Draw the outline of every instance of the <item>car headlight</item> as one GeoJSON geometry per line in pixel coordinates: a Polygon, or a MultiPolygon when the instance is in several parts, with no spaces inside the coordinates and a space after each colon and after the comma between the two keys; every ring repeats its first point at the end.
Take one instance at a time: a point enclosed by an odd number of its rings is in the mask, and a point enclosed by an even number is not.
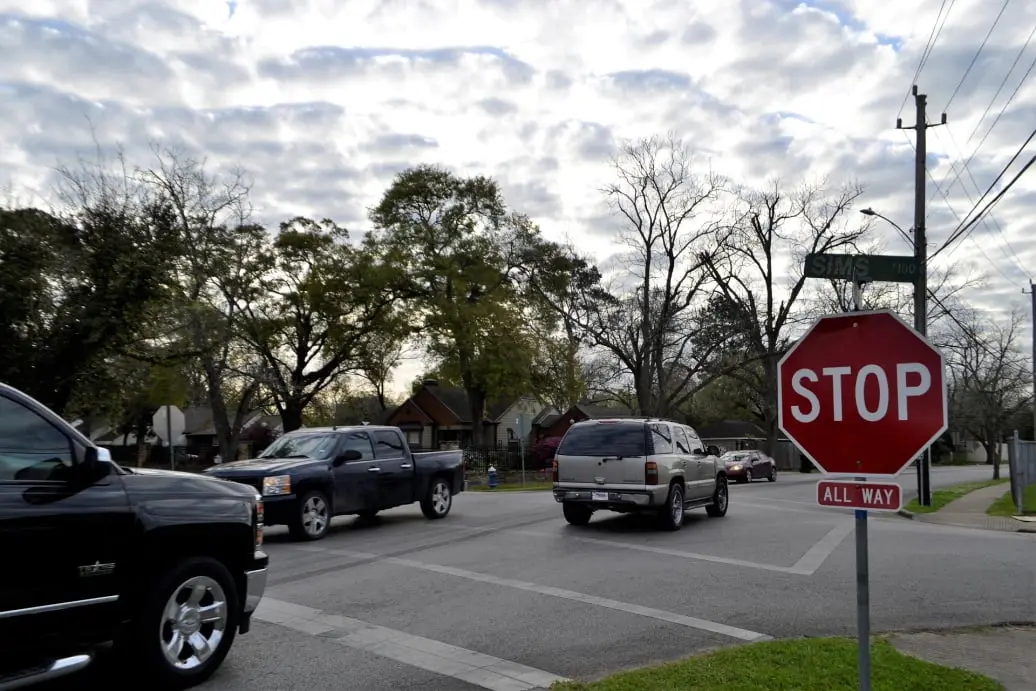
{"type": "Polygon", "coordinates": [[[743,466],[739,464],[732,466],[731,470],[736,472],[742,470],[743,466]]]}
{"type": "Polygon", "coordinates": [[[291,485],[290,476],[284,475],[278,476],[263,477],[263,496],[283,495],[291,493],[291,485]]]}

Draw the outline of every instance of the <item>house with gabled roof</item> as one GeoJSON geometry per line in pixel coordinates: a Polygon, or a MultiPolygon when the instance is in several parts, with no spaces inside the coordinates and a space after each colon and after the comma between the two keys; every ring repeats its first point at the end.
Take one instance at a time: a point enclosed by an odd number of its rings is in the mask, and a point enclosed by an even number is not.
{"type": "Polygon", "coordinates": [[[563,437],[570,426],[576,422],[591,419],[601,419],[617,417],[629,417],[633,415],[633,411],[629,407],[618,404],[605,404],[600,402],[582,401],[575,404],[563,413],[559,415],[546,416],[542,421],[536,431],[537,438],[556,437],[563,437]]]}
{"type": "MultiPolygon", "coordinates": [[[[454,445],[463,448],[471,445],[473,437],[470,401],[464,388],[442,386],[435,380],[425,380],[415,393],[390,411],[384,419],[384,424],[398,427],[403,431],[411,448],[435,449],[454,445]]],[[[533,421],[544,407],[532,394],[517,396],[511,396],[487,402],[483,420],[483,439],[485,445],[500,446],[522,439],[529,441],[533,421]]]]}

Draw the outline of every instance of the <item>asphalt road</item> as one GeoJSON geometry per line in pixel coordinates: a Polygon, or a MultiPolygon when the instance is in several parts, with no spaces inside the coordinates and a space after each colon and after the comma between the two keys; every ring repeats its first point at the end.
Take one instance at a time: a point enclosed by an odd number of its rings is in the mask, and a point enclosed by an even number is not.
{"type": "MultiPolygon", "coordinates": [[[[675,658],[708,648],[763,638],[855,633],[855,584],[852,513],[813,506],[815,475],[784,474],[775,482],[733,487],[730,511],[724,519],[708,519],[702,511],[689,512],[683,531],[663,534],[636,517],[599,515],[583,529],[567,526],[549,493],[466,493],[457,498],[451,515],[443,521],[427,522],[414,506],[393,510],[366,524],[353,518],[338,519],[331,535],[317,543],[290,543],[280,528],[269,529],[267,543],[272,563],[271,582],[251,633],[238,639],[224,667],[202,688],[223,691],[279,691],[285,689],[381,691],[521,690],[541,687],[558,677],[591,678],[617,669],[675,658]]],[[[892,517],[873,517],[870,522],[871,613],[874,629],[884,631],[1036,620],[1036,537],[938,526],[892,517]]],[[[987,478],[989,468],[935,469],[933,486],[987,478]]],[[[119,678],[116,668],[104,659],[89,675],[72,680],[75,687],[119,678]]],[[[913,483],[912,475],[903,478],[905,490],[913,483]]]]}

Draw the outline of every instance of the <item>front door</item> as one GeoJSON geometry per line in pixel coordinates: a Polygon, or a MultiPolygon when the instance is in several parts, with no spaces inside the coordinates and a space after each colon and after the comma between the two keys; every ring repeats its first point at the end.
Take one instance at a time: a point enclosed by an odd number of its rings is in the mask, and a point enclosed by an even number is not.
{"type": "Polygon", "coordinates": [[[60,630],[105,628],[117,619],[119,582],[134,524],[123,485],[113,466],[100,465],[100,471],[89,480],[75,470],[85,457],[86,445],[59,425],[48,411],[38,411],[30,403],[0,394],[0,549],[3,557],[0,572],[0,638],[7,646],[22,642],[29,646],[60,630]]]}
{"type": "Polygon", "coordinates": [[[399,433],[391,429],[379,429],[372,432],[375,450],[375,456],[379,469],[379,499],[381,507],[388,508],[412,503],[414,499],[414,473],[413,462],[399,433]]]}
{"type": "Polygon", "coordinates": [[[368,433],[364,431],[347,432],[336,455],[340,455],[349,450],[354,450],[360,454],[360,459],[334,465],[335,489],[335,513],[339,515],[379,508],[379,497],[378,468],[375,460],[372,442],[368,433]]]}

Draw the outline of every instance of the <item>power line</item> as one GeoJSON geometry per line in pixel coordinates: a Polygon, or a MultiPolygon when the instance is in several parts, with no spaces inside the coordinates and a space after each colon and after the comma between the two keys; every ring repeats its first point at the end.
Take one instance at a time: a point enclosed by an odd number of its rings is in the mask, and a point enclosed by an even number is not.
{"type": "Polygon", "coordinates": [[[1011,0],[1005,0],[983,40],[946,104],[942,110],[946,112],[972,69],[976,63],[987,43],[991,35],[1001,19],[1011,0]]]}
{"type": "Polygon", "coordinates": [[[990,350],[978,333],[974,331],[971,327],[964,324],[944,303],[941,299],[936,296],[934,292],[928,289],[928,296],[942,309],[942,313],[953,321],[956,326],[961,329],[964,333],[971,341],[988,355],[995,359],[1003,359],[1003,365],[1013,367],[1019,373],[1028,375],[1029,373],[1024,366],[1006,360],[1007,354],[999,355],[990,350]]]}
{"type": "Polygon", "coordinates": [[[1010,167],[1018,158],[1027,145],[1036,137],[1036,128],[1022,144],[1018,150],[1005,165],[1001,171],[966,216],[964,220],[969,219],[971,215],[994,188],[1010,167]]]}
{"type": "MultiPolygon", "coordinates": [[[[1036,59],[1035,57],[1029,67],[1007,100],[1002,107],[991,125],[965,162],[965,168],[970,163],[991,133],[1028,78],[1036,67],[1036,59]]],[[[1036,32],[1036,25],[1034,27],[1022,48],[990,103],[965,143],[966,147],[974,137],[1003,87],[1036,32]]],[[[953,180],[947,188],[951,190],[953,186],[959,180],[962,170],[957,170],[953,180]]],[[[949,179],[949,172],[943,182],[949,179]]]]}
{"type": "Polygon", "coordinates": [[[917,83],[919,77],[940,35],[945,24],[946,19],[956,0],[942,0],[936,19],[929,37],[918,64],[911,82],[911,86],[908,90],[899,109],[898,113],[900,116],[912,92],[913,85],[917,83]],[[945,9],[945,18],[943,15],[945,9]]]}
{"type": "Polygon", "coordinates": [[[933,258],[939,253],[945,249],[959,237],[963,235],[965,237],[969,236],[976,224],[1006,193],[1036,161],[1035,155],[996,196],[986,205],[981,212],[965,225],[959,227],[929,258],[933,258]]]}
{"type": "MultiPolygon", "coordinates": [[[[996,218],[991,213],[987,216],[1002,240],[1001,251],[1007,261],[1015,266],[1021,274],[1028,276],[1028,272],[1024,269],[1020,258],[1014,249],[996,218]]],[[[1000,269],[999,265],[993,262],[977,242],[976,246],[986,259],[1008,280],[1012,280],[1000,269]]],[[[969,178],[976,191],[981,189],[970,169],[966,164],[962,162],[969,178]]],[[[951,142],[961,156],[963,158],[963,150],[956,141],[951,129],[947,129],[951,142]]],[[[977,204],[966,186],[962,183],[962,188],[969,202],[973,207],[977,204]]],[[[960,217],[954,212],[957,222],[961,222],[960,217]]]]}

